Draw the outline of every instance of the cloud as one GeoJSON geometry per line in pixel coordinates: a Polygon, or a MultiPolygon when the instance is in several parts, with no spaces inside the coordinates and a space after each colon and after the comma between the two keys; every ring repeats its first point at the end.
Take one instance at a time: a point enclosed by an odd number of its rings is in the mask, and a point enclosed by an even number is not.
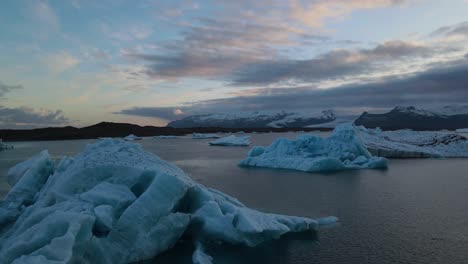
{"type": "Polygon", "coordinates": [[[445,65],[433,65],[432,69],[405,77],[394,77],[371,83],[363,84],[348,85],[327,89],[319,89],[312,87],[259,88],[247,91],[248,95],[202,101],[173,107],[140,107],[121,110],[118,114],[152,117],[157,117],[167,120],[179,119],[181,116],[174,116],[174,109],[183,109],[185,115],[235,111],[276,110],[280,109],[291,110],[320,110],[332,108],[349,113],[354,112],[359,114],[362,109],[372,109],[391,108],[397,105],[405,105],[428,106],[448,104],[466,104],[468,100],[468,74],[468,61],[465,59],[445,65]],[[294,102],[287,105],[283,102],[294,102]]]}
{"type": "Polygon", "coordinates": [[[0,81],[0,98],[4,97],[5,94],[13,90],[23,89],[24,87],[21,85],[8,85],[0,81]]]}
{"type": "Polygon", "coordinates": [[[468,21],[466,21],[454,25],[441,27],[430,34],[433,36],[446,36],[444,37],[451,36],[457,36],[468,37],[468,21]]]}
{"type": "Polygon", "coordinates": [[[294,0],[290,1],[289,8],[290,16],[297,21],[304,25],[311,27],[322,27],[324,20],[329,18],[342,19],[356,10],[381,8],[383,7],[400,5],[411,1],[399,0],[339,0],[317,1],[306,1],[294,0]]]}
{"type": "Polygon", "coordinates": [[[181,29],[180,37],[174,40],[156,43],[156,49],[149,52],[125,52],[123,56],[145,63],[147,75],[155,79],[170,79],[191,77],[224,80],[228,79],[232,73],[245,65],[259,63],[270,60],[278,60],[285,57],[290,53],[309,49],[314,46],[326,44],[330,47],[337,45],[354,45],[358,42],[351,40],[333,40],[317,27],[325,18],[334,17],[340,17],[359,9],[367,9],[398,5],[409,1],[397,0],[342,0],[320,1],[284,1],[280,0],[258,1],[214,1],[212,11],[209,15],[199,16],[174,24],[181,29]]]}
{"type": "Polygon", "coordinates": [[[173,120],[184,116],[184,107],[132,107],[134,108],[124,109],[118,112],[113,113],[115,114],[136,116],[147,117],[160,118],[166,120],[173,120]]]}
{"type": "Polygon", "coordinates": [[[37,111],[29,107],[10,108],[2,106],[0,106],[0,127],[4,129],[7,128],[29,128],[51,126],[57,126],[66,125],[70,123],[70,121],[64,114],[62,110],[51,111],[42,109],[37,111]]]}
{"type": "Polygon", "coordinates": [[[248,65],[236,72],[233,81],[233,85],[262,85],[291,80],[306,82],[321,81],[329,79],[343,79],[348,76],[357,74],[368,73],[374,70],[382,71],[386,67],[386,63],[413,57],[431,55],[431,49],[423,45],[400,41],[388,41],[370,49],[357,49],[353,50],[347,49],[334,50],[309,60],[293,60],[289,59],[265,61],[248,65]]]}
{"type": "Polygon", "coordinates": [[[54,74],[60,74],[76,66],[80,63],[80,60],[71,54],[65,51],[59,51],[61,52],[53,53],[49,54],[44,57],[44,62],[47,66],[50,71],[54,74]]]}
{"type": "Polygon", "coordinates": [[[50,5],[45,1],[40,0],[38,1],[34,1],[31,7],[32,17],[34,19],[38,22],[43,24],[49,28],[50,29],[56,30],[60,29],[60,22],[59,18],[54,11],[50,5]]]}

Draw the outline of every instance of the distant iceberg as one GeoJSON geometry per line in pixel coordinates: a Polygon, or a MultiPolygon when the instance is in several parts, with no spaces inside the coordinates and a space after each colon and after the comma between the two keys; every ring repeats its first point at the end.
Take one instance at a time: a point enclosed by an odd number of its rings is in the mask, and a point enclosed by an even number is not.
{"type": "Polygon", "coordinates": [[[217,146],[249,146],[250,144],[250,137],[248,136],[241,136],[237,137],[233,135],[226,137],[216,140],[209,142],[210,145],[217,146]]]}
{"type": "Polygon", "coordinates": [[[155,136],[152,138],[159,139],[175,139],[179,138],[179,136],[171,135],[158,135],[160,136],[155,136]]]}
{"type": "Polygon", "coordinates": [[[130,263],[150,259],[174,246],[183,235],[190,238],[195,242],[195,251],[192,258],[195,263],[209,263],[213,260],[204,249],[204,243],[217,242],[253,246],[279,237],[290,232],[316,231],[319,225],[335,223],[338,219],[331,217],[315,219],[264,213],[248,208],[234,198],[215,190],[207,188],[191,180],[178,168],[143,150],[139,145],[118,140],[101,140],[87,146],[83,152],[72,158],[65,158],[56,166],[47,150],[12,168],[9,173],[10,182],[14,184],[4,200],[0,202],[0,259],[2,263],[90,263],[111,264],[130,263]]]}
{"type": "Polygon", "coordinates": [[[396,131],[383,131],[379,129],[368,129],[361,126],[356,127],[360,137],[370,152],[375,155],[390,158],[445,158],[468,157],[468,139],[463,136],[456,133],[432,131],[394,130],[396,131]]]}
{"type": "Polygon", "coordinates": [[[361,141],[354,128],[351,124],[337,126],[331,136],[325,139],[314,135],[306,134],[298,136],[296,140],[291,140],[284,138],[279,138],[267,147],[255,147],[251,149],[246,158],[240,162],[240,166],[249,166],[282,169],[289,169],[310,172],[328,171],[352,169],[366,169],[387,168],[387,160],[384,158],[372,156],[361,141]]]}
{"type": "Polygon", "coordinates": [[[193,133],[192,136],[193,139],[205,139],[220,138],[220,136],[216,134],[209,134],[197,133],[193,133]]]}
{"type": "Polygon", "coordinates": [[[456,129],[455,133],[456,132],[459,133],[468,133],[468,128],[462,128],[460,129],[456,129]]]}
{"type": "Polygon", "coordinates": [[[1,138],[0,141],[0,151],[3,150],[12,149],[15,148],[11,145],[6,144],[1,141],[1,138]]]}
{"type": "Polygon", "coordinates": [[[133,134],[131,134],[127,136],[123,139],[127,141],[141,140],[142,138],[137,136],[133,134]]]}

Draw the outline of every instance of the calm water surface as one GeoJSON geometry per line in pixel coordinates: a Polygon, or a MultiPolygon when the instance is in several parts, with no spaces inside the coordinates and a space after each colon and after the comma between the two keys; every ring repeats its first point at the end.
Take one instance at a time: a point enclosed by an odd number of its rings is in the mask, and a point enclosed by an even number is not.
{"type": "MultiPolygon", "coordinates": [[[[177,139],[145,139],[138,142],[147,150],[179,166],[196,181],[234,196],[248,206],[263,211],[316,218],[331,215],[339,216],[339,225],[321,229],[316,239],[293,237],[273,242],[254,248],[247,248],[234,246],[212,247],[210,251],[216,263],[415,263],[468,263],[468,159],[390,160],[389,170],[366,170],[331,173],[308,173],[280,170],[239,168],[236,163],[246,155],[250,148],[236,147],[208,147],[209,140],[194,140],[188,137],[177,139]]],[[[85,145],[96,140],[73,140],[75,141],[13,142],[16,149],[0,152],[0,175],[6,175],[7,168],[46,148],[57,159],[65,155],[73,155],[81,151],[85,145]]],[[[168,253],[146,263],[185,263],[190,261],[192,250],[188,244],[182,243],[168,253]]],[[[253,145],[267,145],[279,136],[293,138],[298,134],[290,133],[276,134],[252,134],[253,145]]],[[[3,177],[0,181],[0,196],[5,195],[9,188],[3,177]]]]}

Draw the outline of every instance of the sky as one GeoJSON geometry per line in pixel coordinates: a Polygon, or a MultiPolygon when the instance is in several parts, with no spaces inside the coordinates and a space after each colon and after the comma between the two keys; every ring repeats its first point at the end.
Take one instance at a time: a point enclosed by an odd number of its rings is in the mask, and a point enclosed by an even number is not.
{"type": "Polygon", "coordinates": [[[364,111],[383,111],[399,105],[425,107],[468,103],[468,0],[271,0],[99,0],[2,0],[0,7],[0,128],[26,128],[69,125],[81,127],[105,121],[164,126],[169,121],[195,114],[266,110],[316,111],[333,109],[340,114],[358,114],[364,111]]]}

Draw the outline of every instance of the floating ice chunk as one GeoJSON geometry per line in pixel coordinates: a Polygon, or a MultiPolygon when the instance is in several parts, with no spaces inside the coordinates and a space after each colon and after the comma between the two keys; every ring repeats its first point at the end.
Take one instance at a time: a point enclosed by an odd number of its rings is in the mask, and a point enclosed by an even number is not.
{"type": "Polygon", "coordinates": [[[355,131],[352,125],[342,125],[337,127],[329,138],[324,139],[317,136],[306,134],[298,136],[296,140],[291,140],[284,138],[280,138],[275,141],[268,147],[255,147],[250,151],[245,159],[240,162],[240,166],[251,166],[284,169],[290,169],[309,172],[326,171],[350,169],[377,168],[386,168],[387,162],[385,158],[375,157],[370,154],[360,140],[355,131]]]}
{"type": "Polygon", "coordinates": [[[141,140],[142,138],[137,136],[133,134],[131,134],[127,136],[123,139],[127,141],[141,140]]]}
{"type": "Polygon", "coordinates": [[[193,133],[192,136],[193,139],[207,139],[216,138],[220,138],[220,136],[216,134],[209,134],[197,133],[193,133]]]}
{"type": "Polygon", "coordinates": [[[219,146],[246,146],[250,145],[250,137],[248,136],[243,136],[237,137],[233,135],[226,137],[216,140],[209,142],[210,145],[219,146]]]}
{"type": "Polygon", "coordinates": [[[155,136],[152,138],[159,139],[176,139],[180,137],[173,135],[161,135],[159,136],[155,136]]]}
{"type": "Polygon", "coordinates": [[[459,129],[456,129],[456,132],[459,133],[468,133],[468,128],[463,128],[459,129]]]}
{"type": "Polygon", "coordinates": [[[211,264],[213,259],[212,257],[205,253],[203,245],[199,242],[197,242],[196,245],[196,249],[193,254],[192,257],[192,262],[195,264],[211,264]]]}
{"type": "Polygon", "coordinates": [[[433,158],[442,157],[446,158],[457,157],[468,157],[468,139],[463,136],[456,133],[433,131],[417,131],[407,130],[383,131],[379,129],[368,129],[361,126],[355,128],[363,142],[372,154],[389,158],[433,158]]]}
{"type": "Polygon", "coordinates": [[[210,263],[212,259],[203,249],[203,243],[220,242],[253,246],[291,232],[316,231],[319,222],[312,219],[263,213],[246,207],[234,198],[215,190],[207,188],[191,180],[178,168],[141,149],[139,145],[119,140],[99,140],[74,157],[63,159],[56,169],[46,151],[11,170],[17,181],[4,201],[0,202],[0,258],[3,263],[97,263],[109,264],[130,263],[152,258],[173,247],[182,236],[191,237],[197,247],[192,257],[195,263],[210,263]]]}
{"type": "Polygon", "coordinates": [[[13,149],[14,147],[14,146],[3,143],[1,139],[0,140],[0,151],[2,150],[13,149]]]}

